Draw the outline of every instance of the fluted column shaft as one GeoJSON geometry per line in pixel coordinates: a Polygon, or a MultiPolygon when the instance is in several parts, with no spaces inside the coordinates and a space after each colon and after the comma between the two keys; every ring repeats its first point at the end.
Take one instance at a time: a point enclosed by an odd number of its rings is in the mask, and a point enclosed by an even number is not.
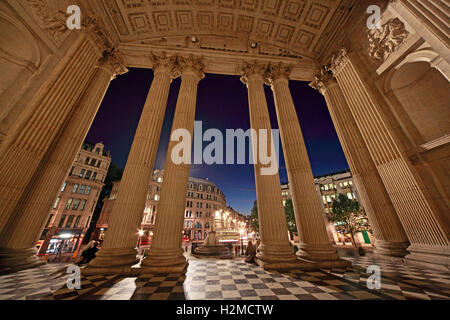
{"type": "Polygon", "coordinates": [[[79,98],[91,77],[94,71],[94,67],[99,58],[98,50],[83,32],[55,70],[47,83],[43,85],[31,105],[22,115],[1,144],[0,155],[0,233],[1,233],[29,182],[57,134],[62,127],[76,102],[79,98]]]}
{"type": "Polygon", "coordinates": [[[407,259],[428,263],[440,264],[446,266],[450,265],[450,242],[443,226],[444,220],[440,219],[438,211],[419,176],[414,171],[406,155],[401,152],[397,143],[384,120],[377,102],[372,96],[345,50],[341,50],[332,62],[332,70],[341,88],[355,121],[393,204],[409,240],[411,244],[408,248],[411,254],[407,256],[407,259]]]}
{"type": "Polygon", "coordinates": [[[0,237],[0,267],[8,267],[16,270],[37,265],[42,263],[36,256],[35,244],[41,233],[57,194],[67,176],[69,170],[85,138],[111,80],[117,73],[124,73],[126,69],[121,66],[112,56],[106,55],[99,63],[95,73],[81,99],[77,104],[73,113],[67,121],[61,134],[55,141],[42,162],[40,170],[34,176],[15,209],[6,229],[0,237]]]}
{"type": "Polygon", "coordinates": [[[242,80],[246,85],[248,89],[248,95],[250,122],[252,133],[252,143],[254,162],[254,170],[257,200],[259,228],[260,238],[261,242],[259,247],[261,252],[258,256],[261,260],[268,262],[287,261],[293,261],[297,260],[289,243],[287,226],[285,214],[282,202],[280,181],[278,171],[272,175],[263,175],[261,169],[269,165],[262,164],[259,160],[258,153],[260,144],[258,140],[261,139],[260,130],[267,130],[268,144],[267,150],[274,151],[270,137],[272,136],[270,120],[266,98],[264,90],[264,81],[262,74],[267,66],[256,64],[251,65],[245,65],[243,69],[243,75],[242,80]]]}
{"type": "Polygon", "coordinates": [[[92,260],[85,272],[108,272],[108,268],[114,273],[114,267],[129,267],[137,262],[136,251],[136,242],[141,223],[147,195],[149,183],[151,179],[168,97],[175,66],[172,58],[152,56],[154,72],[154,77],[138,124],[119,189],[117,197],[109,222],[103,245],[96,258],[92,260]]]}
{"type": "Polygon", "coordinates": [[[319,198],[318,199],[313,175],[301,129],[296,113],[295,107],[290,93],[288,75],[290,71],[288,66],[279,65],[271,66],[268,76],[268,80],[274,93],[275,106],[282,140],[284,156],[296,221],[297,228],[300,240],[299,250],[296,254],[308,260],[331,260],[339,258],[336,249],[333,248],[329,240],[319,198]]]}
{"type": "Polygon", "coordinates": [[[199,59],[190,56],[186,58],[180,58],[181,72],[181,84],[171,131],[171,139],[169,143],[164,169],[164,173],[156,219],[153,233],[152,244],[146,259],[142,261],[142,266],[149,269],[156,268],[160,271],[182,271],[186,265],[186,260],[183,255],[181,244],[188,179],[191,156],[188,163],[175,163],[174,159],[179,154],[173,155],[174,147],[180,143],[179,141],[174,141],[172,136],[175,131],[181,129],[187,134],[189,132],[189,137],[183,136],[182,139],[188,138],[187,144],[188,150],[184,149],[183,152],[189,152],[190,155],[194,126],[198,83],[204,76],[203,71],[203,65],[199,59]]]}
{"type": "Polygon", "coordinates": [[[321,79],[316,79],[318,80],[310,85],[319,90],[324,96],[349,166],[363,206],[366,212],[376,240],[374,253],[397,257],[403,257],[407,254],[406,249],[409,244],[408,240],[400,221],[376,168],[361,134],[357,126],[342,92],[336,80],[329,75],[323,74],[321,79]]]}

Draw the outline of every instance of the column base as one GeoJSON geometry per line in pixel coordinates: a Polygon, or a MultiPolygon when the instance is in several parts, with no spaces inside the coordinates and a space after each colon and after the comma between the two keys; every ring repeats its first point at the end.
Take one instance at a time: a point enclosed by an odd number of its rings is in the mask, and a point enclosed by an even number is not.
{"type": "Polygon", "coordinates": [[[405,257],[405,264],[408,265],[429,268],[438,270],[446,272],[450,272],[450,251],[449,247],[413,244],[406,249],[411,253],[405,257]]]}
{"type": "Polygon", "coordinates": [[[310,261],[302,259],[297,259],[297,257],[295,261],[266,261],[256,256],[255,262],[261,267],[268,271],[284,271],[295,272],[295,270],[304,271],[314,271],[322,269],[341,268],[346,268],[351,266],[351,262],[347,260],[342,259],[338,259],[326,261],[310,261]]]}
{"type": "Polygon", "coordinates": [[[331,261],[340,259],[339,255],[336,249],[330,244],[314,244],[314,245],[303,243],[299,243],[299,249],[296,254],[300,258],[309,261],[317,262],[324,261],[331,261]]]}
{"type": "Polygon", "coordinates": [[[141,267],[144,273],[178,273],[185,272],[187,268],[188,264],[186,259],[183,254],[183,250],[181,248],[172,250],[155,248],[150,248],[146,258],[142,260],[141,267]]]}
{"type": "Polygon", "coordinates": [[[33,247],[31,248],[12,249],[8,248],[0,248],[0,274],[15,272],[26,269],[40,266],[46,264],[46,262],[39,259],[36,255],[38,252],[36,248],[33,247]]]}
{"type": "Polygon", "coordinates": [[[89,275],[100,274],[104,275],[119,274],[129,274],[131,267],[139,262],[139,260],[136,253],[137,253],[135,248],[105,248],[100,250],[96,256],[96,258],[91,261],[87,267],[83,268],[82,274],[89,275]]]}
{"type": "Polygon", "coordinates": [[[394,257],[401,258],[405,257],[408,253],[407,249],[409,245],[409,242],[393,242],[380,240],[376,240],[375,244],[374,245],[375,247],[373,252],[375,256],[376,255],[390,257],[394,257]]]}

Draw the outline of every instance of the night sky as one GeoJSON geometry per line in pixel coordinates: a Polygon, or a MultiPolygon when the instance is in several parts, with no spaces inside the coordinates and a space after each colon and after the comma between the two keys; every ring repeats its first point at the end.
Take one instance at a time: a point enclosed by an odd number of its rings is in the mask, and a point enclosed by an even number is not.
{"type": "MultiPolygon", "coordinates": [[[[153,77],[152,69],[131,69],[128,73],[113,80],[90,130],[86,140],[92,143],[102,141],[111,152],[112,162],[124,169],[139,118],[153,77]]],[[[290,81],[290,88],[300,122],[313,172],[315,176],[349,169],[323,97],[320,93],[309,87],[307,82],[290,81]]],[[[222,131],[225,139],[225,129],[240,129],[246,130],[250,128],[247,93],[245,85],[241,83],[238,76],[226,76],[207,73],[205,78],[199,82],[196,115],[196,121],[203,121],[203,132],[209,128],[216,128],[222,131]]],[[[196,165],[192,164],[189,172],[192,177],[207,178],[218,186],[225,194],[228,204],[241,213],[249,214],[256,196],[254,181],[253,165],[196,165]]],[[[164,164],[181,78],[174,80],[171,86],[165,118],[155,164],[155,169],[162,169],[164,164]]],[[[265,86],[266,95],[273,129],[278,128],[272,92],[269,87],[265,86]]],[[[280,182],[288,182],[280,141],[280,182]]],[[[204,142],[203,147],[210,143],[204,142]]]]}

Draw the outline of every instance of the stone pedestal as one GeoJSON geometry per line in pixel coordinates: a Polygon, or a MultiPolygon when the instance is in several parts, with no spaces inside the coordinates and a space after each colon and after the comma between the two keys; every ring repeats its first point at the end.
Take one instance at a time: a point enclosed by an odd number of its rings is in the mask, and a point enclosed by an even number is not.
{"type": "Polygon", "coordinates": [[[102,248],[84,271],[85,274],[108,273],[113,273],[118,270],[122,270],[130,267],[138,262],[135,248],[137,240],[137,233],[141,223],[150,180],[153,172],[153,167],[166,108],[170,85],[172,78],[178,75],[174,57],[170,58],[164,56],[158,57],[152,56],[154,72],[154,77],[141,116],[131,148],[111,217],[102,248]]]}
{"type": "Polygon", "coordinates": [[[151,247],[146,257],[140,265],[148,272],[183,272],[187,266],[187,262],[184,256],[181,246],[181,240],[183,228],[190,163],[191,159],[190,154],[193,134],[198,82],[204,77],[203,70],[203,65],[200,59],[192,56],[179,57],[178,61],[181,68],[181,75],[182,79],[172,126],[171,140],[168,147],[167,156],[164,168],[164,175],[163,180],[151,247]],[[182,150],[184,158],[180,158],[180,152],[173,149],[180,143],[178,139],[190,139],[186,143],[186,148],[182,150]],[[181,137],[172,135],[175,133],[185,133],[181,137]],[[186,151],[190,156],[185,156],[186,151]]]}
{"type": "Polygon", "coordinates": [[[233,255],[229,248],[219,244],[219,242],[216,236],[216,231],[209,231],[207,237],[204,242],[202,246],[195,248],[193,255],[200,258],[204,257],[213,258],[232,259],[233,255]]]}

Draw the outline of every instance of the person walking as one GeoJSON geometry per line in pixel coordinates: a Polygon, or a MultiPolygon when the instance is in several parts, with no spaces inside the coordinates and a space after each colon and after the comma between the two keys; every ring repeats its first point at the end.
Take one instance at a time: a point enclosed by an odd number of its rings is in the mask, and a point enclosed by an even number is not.
{"type": "Polygon", "coordinates": [[[88,244],[87,248],[83,250],[82,255],[81,253],[82,259],[76,264],[79,266],[86,263],[86,264],[96,257],[96,253],[98,250],[97,245],[98,247],[98,242],[97,242],[93,240],[92,242],[88,244]]]}

